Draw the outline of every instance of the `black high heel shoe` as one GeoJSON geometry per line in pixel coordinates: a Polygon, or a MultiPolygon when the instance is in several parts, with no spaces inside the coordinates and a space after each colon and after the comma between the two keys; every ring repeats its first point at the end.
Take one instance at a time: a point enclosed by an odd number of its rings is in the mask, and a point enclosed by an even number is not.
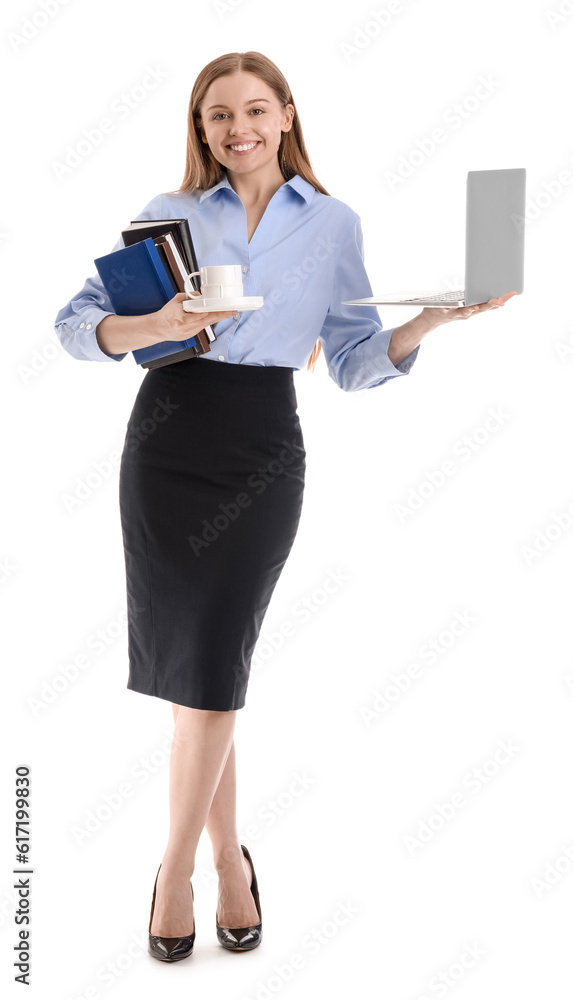
{"type": "Polygon", "coordinates": [[[252,870],[251,890],[259,917],[259,924],[238,928],[229,928],[221,927],[216,917],[216,924],[217,936],[219,943],[229,950],[234,951],[250,950],[258,946],[262,939],[262,920],[258,886],[253,863],[249,851],[244,845],[240,845],[244,855],[248,860],[252,870]]]}
{"type": "MultiPolygon", "coordinates": [[[[170,962],[181,960],[192,954],[195,937],[195,918],[193,922],[193,931],[191,935],[172,937],[162,937],[151,933],[155,902],[157,880],[161,866],[160,863],[154,886],[148,931],[149,933],[148,952],[157,959],[170,962]]],[[[191,883],[192,896],[194,900],[193,888],[191,883]]]]}

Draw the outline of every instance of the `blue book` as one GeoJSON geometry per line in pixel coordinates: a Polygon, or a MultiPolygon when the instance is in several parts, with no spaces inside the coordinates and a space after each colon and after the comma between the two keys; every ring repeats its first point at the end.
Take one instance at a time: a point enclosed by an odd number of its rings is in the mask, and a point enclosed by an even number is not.
{"type": "MultiPolygon", "coordinates": [[[[93,260],[116,315],[143,315],[160,310],[175,294],[171,282],[152,238],[151,237],[93,260]]],[[[187,357],[202,353],[195,337],[180,341],[165,341],[143,348],[132,351],[136,363],[144,367],[155,367],[161,360],[175,354],[187,357]]]]}

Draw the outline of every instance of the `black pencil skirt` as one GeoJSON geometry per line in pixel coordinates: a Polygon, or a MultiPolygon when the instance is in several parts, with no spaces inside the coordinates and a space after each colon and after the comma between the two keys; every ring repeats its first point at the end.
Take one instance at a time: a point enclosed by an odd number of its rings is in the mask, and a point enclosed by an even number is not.
{"type": "Polygon", "coordinates": [[[292,368],[228,363],[197,357],[146,371],[129,418],[120,466],[119,495],[126,570],[129,672],[126,688],[192,708],[221,711],[244,708],[252,655],[271,596],[295,539],[302,508],[306,455],[299,418],[292,368]]]}

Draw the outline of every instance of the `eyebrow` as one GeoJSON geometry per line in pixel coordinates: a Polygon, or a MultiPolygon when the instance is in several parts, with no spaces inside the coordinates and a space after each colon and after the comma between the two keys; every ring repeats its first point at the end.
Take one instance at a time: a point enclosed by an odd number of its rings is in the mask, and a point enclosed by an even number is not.
{"type": "MultiPolygon", "coordinates": [[[[245,106],[256,103],[269,103],[268,99],[255,99],[245,102],[245,106]]],[[[221,104],[220,104],[210,106],[207,110],[209,111],[215,108],[224,108],[229,107],[221,104]]]]}

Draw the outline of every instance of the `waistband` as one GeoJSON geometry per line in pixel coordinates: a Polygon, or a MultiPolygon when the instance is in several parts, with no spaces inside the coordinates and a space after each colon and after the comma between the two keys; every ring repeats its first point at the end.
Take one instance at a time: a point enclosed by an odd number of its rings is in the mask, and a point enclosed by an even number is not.
{"type": "Polygon", "coordinates": [[[234,363],[221,361],[199,356],[149,370],[146,377],[164,374],[199,379],[205,381],[209,380],[225,382],[247,383],[294,384],[294,367],[280,366],[251,365],[243,363],[234,363]]]}

